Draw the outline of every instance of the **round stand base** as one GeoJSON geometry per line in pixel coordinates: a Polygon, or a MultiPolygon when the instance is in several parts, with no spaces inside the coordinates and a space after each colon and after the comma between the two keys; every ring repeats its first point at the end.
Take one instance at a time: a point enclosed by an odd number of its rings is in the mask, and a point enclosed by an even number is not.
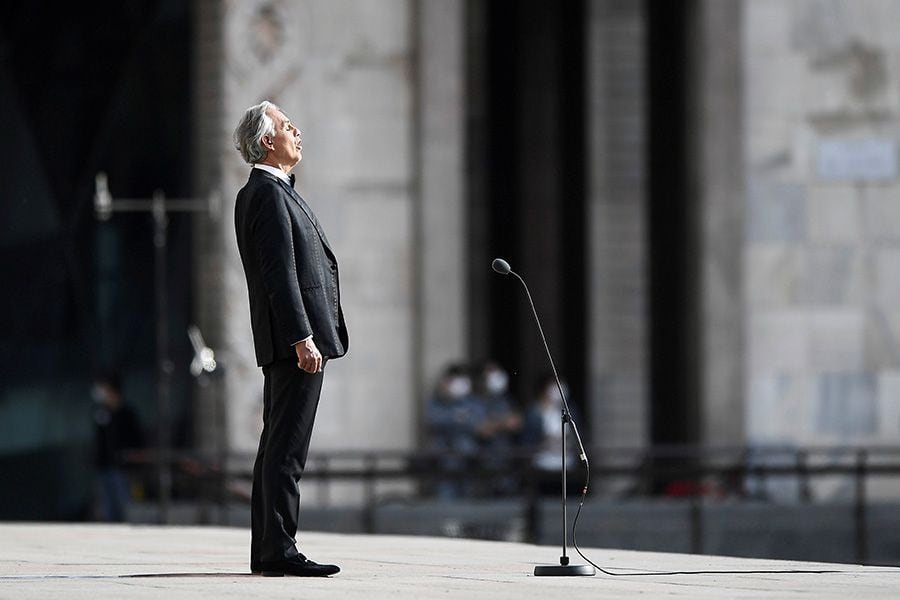
{"type": "Polygon", "coordinates": [[[595,570],[592,566],[586,565],[539,565],[534,567],[534,576],[591,576],[595,575],[595,570]]]}

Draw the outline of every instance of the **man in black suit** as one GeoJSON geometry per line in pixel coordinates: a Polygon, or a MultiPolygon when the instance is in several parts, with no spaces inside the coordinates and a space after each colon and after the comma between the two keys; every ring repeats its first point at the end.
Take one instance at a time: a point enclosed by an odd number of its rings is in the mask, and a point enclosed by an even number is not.
{"type": "Polygon", "coordinates": [[[251,504],[251,571],[268,575],[326,576],[339,572],[338,566],[318,564],[306,558],[296,547],[300,496],[299,484],[305,464],[323,379],[324,363],[347,353],[348,337],[340,302],[337,260],[321,227],[309,206],[293,189],[294,176],[288,174],[301,159],[301,133],[278,107],[265,101],[246,110],[234,133],[234,144],[244,160],[252,166],[248,182],[238,193],[235,208],[235,226],[239,250],[249,289],[250,312],[256,359],[264,374],[263,430],[254,467],[251,504]]]}

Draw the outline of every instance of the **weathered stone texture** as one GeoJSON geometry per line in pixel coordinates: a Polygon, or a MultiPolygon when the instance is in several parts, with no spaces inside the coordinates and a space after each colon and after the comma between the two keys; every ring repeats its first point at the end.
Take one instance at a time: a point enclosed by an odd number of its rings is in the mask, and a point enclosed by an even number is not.
{"type": "Polygon", "coordinates": [[[746,96],[747,239],[745,249],[748,357],[747,406],[749,442],[798,443],[896,443],[900,438],[897,420],[897,371],[900,366],[900,325],[895,308],[900,300],[900,189],[896,180],[859,181],[830,180],[815,164],[820,141],[854,139],[895,140],[900,129],[900,44],[894,30],[900,16],[900,4],[884,0],[811,0],[792,2],[757,0],[743,3],[743,43],[746,96]],[[790,401],[782,382],[803,380],[806,407],[785,424],[782,403],[790,401]]]}

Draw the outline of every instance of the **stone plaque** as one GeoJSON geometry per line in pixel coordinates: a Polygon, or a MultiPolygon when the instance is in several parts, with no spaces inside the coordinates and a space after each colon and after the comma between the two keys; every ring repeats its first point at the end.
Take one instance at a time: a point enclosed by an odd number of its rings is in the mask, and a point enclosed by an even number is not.
{"type": "Polygon", "coordinates": [[[843,140],[822,140],[817,143],[817,168],[819,177],[828,180],[855,181],[879,181],[895,179],[897,175],[897,147],[895,141],[882,139],[845,139],[843,140]]]}

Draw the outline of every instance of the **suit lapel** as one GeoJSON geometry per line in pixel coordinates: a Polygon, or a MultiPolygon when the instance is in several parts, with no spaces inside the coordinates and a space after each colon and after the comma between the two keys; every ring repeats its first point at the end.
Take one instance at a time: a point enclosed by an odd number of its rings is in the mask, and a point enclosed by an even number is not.
{"type": "Polygon", "coordinates": [[[321,226],[311,209],[297,192],[286,182],[279,178],[275,178],[282,187],[295,201],[315,228],[322,242],[327,247],[329,251],[333,251],[321,226]]]}

